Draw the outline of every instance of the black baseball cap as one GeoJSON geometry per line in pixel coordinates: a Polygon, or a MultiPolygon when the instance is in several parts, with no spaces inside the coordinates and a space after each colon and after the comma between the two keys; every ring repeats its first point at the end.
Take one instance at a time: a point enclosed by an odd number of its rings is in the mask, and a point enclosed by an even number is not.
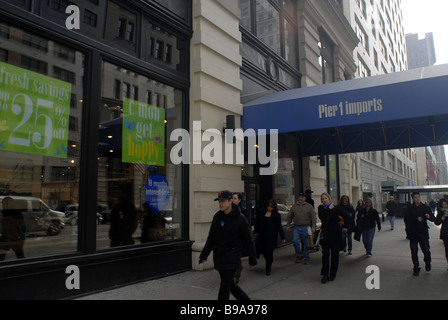
{"type": "Polygon", "coordinates": [[[308,194],[306,195],[314,193],[311,189],[308,189],[305,191],[305,194],[308,194]]]}
{"type": "Polygon", "coordinates": [[[227,190],[224,190],[219,193],[217,198],[215,199],[214,200],[214,201],[221,200],[232,200],[233,194],[233,193],[227,190]]]}
{"type": "Polygon", "coordinates": [[[299,197],[301,196],[306,197],[305,193],[301,192],[298,194],[298,198],[299,197]]]}

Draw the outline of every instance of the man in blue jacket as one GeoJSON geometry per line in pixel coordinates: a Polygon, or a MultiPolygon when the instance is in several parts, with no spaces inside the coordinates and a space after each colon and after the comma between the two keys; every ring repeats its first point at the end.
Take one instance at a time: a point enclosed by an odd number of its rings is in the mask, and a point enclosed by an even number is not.
{"type": "Polygon", "coordinates": [[[239,208],[232,204],[232,193],[229,191],[221,191],[215,201],[219,201],[219,206],[220,210],[214,215],[207,240],[199,259],[199,263],[203,263],[207,258],[213,249],[213,258],[215,269],[217,269],[221,278],[218,300],[229,300],[230,292],[238,300],[251,300],[239,286],[234,283],[234,275],[241,262],[241,256],[243,247],[248,248],[249,252],[249,263],[252,271],[257,263],[255,248],[250,228],[246,219],[240,212],[239,208]]]}

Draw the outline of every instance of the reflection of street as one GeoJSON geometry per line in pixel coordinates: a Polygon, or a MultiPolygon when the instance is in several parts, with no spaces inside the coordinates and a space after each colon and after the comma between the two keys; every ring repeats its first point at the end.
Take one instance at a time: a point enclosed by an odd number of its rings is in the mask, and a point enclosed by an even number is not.
{"type": "MultiPolygon", "coordinates": [[[[40,232],[27,235],[24,245],[24,252],[26,258],[38,257],[57,254],[74,252],[77,251],[78,237],[77,226],[66,226],[57,236],[49,236],[44,232],[40,232]]],[[[14,253],[11,249],[7,255],[5,261],[10,261],[17,259],[14,253]]]]}
{"type": "MultiPolygon", "coordinates": [[[[27,235],[24,246],[25,257],[28,258],[39,257],[67,253],[72,253],[78,251],[78,226],[74,226],[66,225],[59,235],[53,236],[49,236],[44,232],[40,232],[27,235]]],[[[109,234],[110,224],[97,225],[97,250],[110,249],[110,243],[109,234]]],[[[169,229],[167,240],[175,240],[175,231],[180,227],[176,226],[172,229],[169,229]]],[[[136,244],[140,244],[141,228],[139,226],[133,235],[134,239],[136,240],[136,244]]],[[[11,249],[7,254],[5,261],[11,261],[16,260],[16,256],[11,249]]]]}

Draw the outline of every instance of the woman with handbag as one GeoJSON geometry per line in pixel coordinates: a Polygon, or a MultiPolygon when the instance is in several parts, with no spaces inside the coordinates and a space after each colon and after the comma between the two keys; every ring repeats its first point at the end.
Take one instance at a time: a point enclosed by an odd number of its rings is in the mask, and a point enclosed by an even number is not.
{"type": "Polygon", "coordinates": [[[348,218],[343,210],[332,204],[331,196],[327,193],[322,193],[321,198],[322,203],[318,208],[318,214],[322,224],[322,229],[320,243],[322,247],[322,265],[321,274],[322,278],[320,282],[325,283],[328,281],[332,281],[335,279],[339,263],[339,252],[343,247],[342,234],[348,232],[348,226],[344,225],[348,222],[348,218]],[[331,258],[331,267],[330,264],[330,256],[331,258]]]}
{"type": "Polygon", "coordinates": [[[362,235],[364,246],[366,250],[366,256],[371,257],[372,255],[373,241],[375,233],[375,226],[377,225],[379,231],[381,231],[381,223],[378,211],[372,207],[372,201],[369,197],[365,202],[365,207],[358,212],[357,221],[357,231],[361,233],[362,235]]]}
{"type": "Polygon", "coordinates": [[[256,246],[257,254],[262,253],[266,261],[266,274],[268,277],[271,273],[271,269],[273,261],[273,254],[274,250],[277,246],[277,235],[279,234],[283,243],[285,243],[285,234],[281,222],[281,217],[278,211],[277,204],[274,200],[270,200],[265,208],[261,211],[255,227],[254,233],[256,237],[256,246]]]}

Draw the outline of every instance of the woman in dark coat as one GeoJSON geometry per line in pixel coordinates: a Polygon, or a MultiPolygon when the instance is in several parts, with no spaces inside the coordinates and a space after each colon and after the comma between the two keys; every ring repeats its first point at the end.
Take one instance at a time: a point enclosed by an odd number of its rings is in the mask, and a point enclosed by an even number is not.
{"type": "Polygon", "coordinates": [[[366,249],[366,257],[372,257],[373,242],[375,233],[375,228],[377,225],[378,231],[381,231],[381,223],[378,211],[372,207],[372,201],[369,197],[365,202],[365,207],[358,212],[357,219],[357,231],[361,232],[365,249],[366,249]]]}
{"type": "Polygon", "coordinates": [[[270,200],[265,208],[260,212],[254,232],[256,236],[256,244],[257,254],[262,253],[266,261],[266,275],[270,276],[273,259],[273,252],[277,245],[277,235],[279,234],[283,243],[285,243],[285,236],[281,221],[281,217],[278,211],[277,205],[274,200],[270,200]]]}
{"type": "Polygon", "coordinates": [[[345,213],[331,202],[331,196],[327,193],[323,193],[321,196],[322,205],[318,206],[318,214],[322,224],[322,229],[323,237],[321,241],[322,251],[322,265],[321,274],[322,278],[320,282],[325,283],[328,281],[332,281],[335,279],[338,268],[339,260],[339,251],[343,249],[342,234],[348,232],[348,218],[345,213]],[[330,265],[330,255],[331,257],[331,268],[330,265]]]}
{"type": "Polygon", "coordinates": [[[442,225],[440,232],[440,239],[443,240],[445,249],[445,254],[447,262],[448,264],[448,202],[446,199],[442,198],[439,202],[437,208],[437,216],[435,220],[435,224],[438,225],[442,225]]]}
{"type": "Polygon", "coordinates": [[[347,246],[348,243],[348,254],[351,255],[352,253],[352,234],[355,230],[355,211],[351,203],[350,204],[350,199],[348,195],[343,195],[340,199],[337,206],[342,210],[344,211],[348,218],[347,224],[348,228],[348,232],[347,233],[342,235],[343,241],[343,251],[346,252],[347,246]]]}

